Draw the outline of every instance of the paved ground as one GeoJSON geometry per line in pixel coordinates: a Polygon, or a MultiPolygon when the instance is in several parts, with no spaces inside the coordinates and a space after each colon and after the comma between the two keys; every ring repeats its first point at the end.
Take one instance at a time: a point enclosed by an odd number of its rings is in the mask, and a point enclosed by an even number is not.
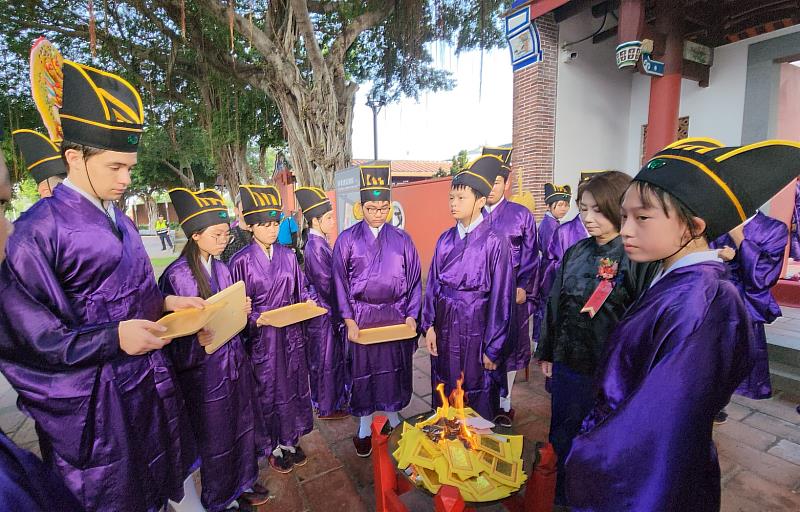
{"type": "MultiPolygon", "coordinates": [[[[726,512],[796,512],[800,509],[800,417],[795,410],[797,398],[779,396],[759,402],[735,396],[728,408],[730,418],[727,423],[715,428],[715,439],[719,450],[723,485],[722,510],[726,512]]],[[[360,459],[355,454],[351,439],[357,424],[351,419],[337,421],[317,422],[315,430],[303,439],[302,444],[309,457],[309,463],[285,476],[264,469],[260,478],[274,494],[274,500],[259,511],[301,512],[353,512],[374,510],[374,492],[371,459],[360,459]]],[[[515,427],[518,433],[539,440],[546,439],[549,424],[550,402],[537,369],[532,367],[530,382],[521,382],[523,376],[519,375],[514,390],[514,400],[517,417],[515,427]]],[[[38,444],[32,421],[24,417],[15,407],[16,394],[0,376],[0,426],[17,444],[38,454],[38,444]]],[[[429,358],[421,348],[415,355],[414,396],[402,415],[407,417],[430,410],[429,358]]],[[[432,510],[428,502],[412,496],[408,498],[412,510],[432,510]]]]}
{"type": "MultiPolygon", "coordinates": [[[[723,512],[795,512],[800,510],[800,418],[795,409],[800,397],[778,395],[769,400],[756,401],[736,396],[728,407],[729,422],[714,429],[719,454],[723,485],[722,508],[723,512]]],[[[374,510],[374,490],[371,461],[356,456],[351,439],[356,430],[356,422],[352,419],[316,423],[316,429],[301,441],[309,459],[308,464],[286,476],[267,470],[262,471],[261,480],[274,494],[273,500],[259,511],[302,512],[354,512],[374,510]]],[[[516,414],[515,430],[531,439],[545,441],[549,427],[550,401],[538,368],[533,365],[529,382],[522,382],[524,375],[518,375],[513,398],[516,414]]],[[[38,454],[38,443],[32,421],[21,414],[15,406],[16,394],[0,375],[0,426],[17,444],[38,454]]],[[[414,394],[410,404],[402,413],[405,418],[430,410],[430,361],[423,348],[415,354],[414,394]]],[[[417,495],[405,497],[411,511],[432,511],[430,502],[417,495]]],[[[145,243],[154,258],[170,257],[169,252],[161,252],[157,238],[145,237],[145,243]]],[[[794,319],[800,326],[800,316],[794,319]]]]}

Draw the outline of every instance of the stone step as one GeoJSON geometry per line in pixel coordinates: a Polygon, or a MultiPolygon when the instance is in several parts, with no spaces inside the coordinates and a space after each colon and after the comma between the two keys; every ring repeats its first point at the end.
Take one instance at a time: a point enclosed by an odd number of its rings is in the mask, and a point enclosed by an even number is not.
{"type": "Polygon", "coordinates": [[[793,367],[799,371],[800,371],[800,350],[788,347],[770,343],[768,343],[768,350],[770,365],[777,363],[793,367]]]}
{"type": "Polygon", "coordinates": [[[800,368],[780,362],[774,362],[770,359],[770,374],[772,386],[774,392],[780,391],[791,394],[796,396],[800,395],[800,368]]]}

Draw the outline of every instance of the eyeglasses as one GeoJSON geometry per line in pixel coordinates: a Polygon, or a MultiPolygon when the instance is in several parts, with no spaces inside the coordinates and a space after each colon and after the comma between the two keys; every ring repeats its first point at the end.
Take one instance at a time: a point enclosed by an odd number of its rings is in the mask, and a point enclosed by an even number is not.
{"type": "Polygon", "coordinates": [[[213,239],[214,238],[217,243],[223,243],[223,242],[227,244],[233,241],[233,235],[229,232],[226,233],[217,235],[212,234],[210,235],[213,239]]]}
{"type": "Polygon", "coordinates": [[[368,207],[364,208],[365,212],[371,215],[375,215],[379,213],[384,214],[388,214],[389,210],[390,212],[390,206],[385,206],[387,207],[379,208],[368,207]]]}

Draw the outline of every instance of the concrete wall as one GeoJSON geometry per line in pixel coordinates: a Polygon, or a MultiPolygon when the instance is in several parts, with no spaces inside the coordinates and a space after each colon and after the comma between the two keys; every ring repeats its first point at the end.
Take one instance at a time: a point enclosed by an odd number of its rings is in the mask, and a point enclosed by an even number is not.
{"type": "MultiPolygon", "coordinates": [[[[632,74],[618,70],[615,63],[616,40],[612,38],[599,44],[592,44],[591,39],[570,46],[569,50],[577,53],[577,58],[568,62],[559,62],[558,74],[556,138],[554,179],[557,184],[569,184],[576,189],[580,171],[603,168],[632,171],[627,168],[627,141],[626,135],[628,131],[632,74]]],[[[601,25],[603,19],[593,19],[589,10],[568,20],[559,25],[559,46],[582,39],[591,34],[601,25]]],[[[610,15],[605,29],[615,26],[610,15]]]]}
{"type": "MultiPolygon", "coordinates": [[[[615,38],[596,45],[590,40],[571,46],[579,55],[574,61],[558,64],[555,164],[554,180],[558,183],[576,185],[581,169],[613,168],[635,174],[640,167],[642,125],[647,123],[651,77],[617,70],[614,60],[615,38]]],[[[710,86],[702,89],[696,82],[684,80],[682,84],[680,116],[689,116],[689,135],[714,137],[731,146],[750,142],[751,136],[742,137],[746,122],[745,97],[760,104],[749,107],[757,112],[764,111],[763,119],[757,119],[749,112],[749,123],[773,137],[777,136],[778,73],[759,74],[757,69],[748,69],[748,55],[764,53],[764,46],[787,48],[794,47],[795,33],[800,33],[800,26],[794,26],[720,47],[715,49],[715,62],[711,69],[710,86]],[[775,39],[788,35],[793,35],[779,42],[775,39]]],[[[602,22],[585,12],[559,24],[559,45],[589,36],[602,22]]],[[[770,60],[768,66],[781,67],[770,60]]],[[[800,54],[800,44],[795,50],[800,54]]]]}

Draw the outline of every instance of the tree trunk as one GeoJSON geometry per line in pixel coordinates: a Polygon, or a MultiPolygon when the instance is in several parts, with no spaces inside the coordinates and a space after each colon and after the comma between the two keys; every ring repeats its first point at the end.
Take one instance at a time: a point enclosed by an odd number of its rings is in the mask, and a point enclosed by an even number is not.
{"type": "Polygon", "coordinates": [[[222,176],[222,179],[232,198],[238,193],[239,185],[249,183],[248,175],[251,173],[246,157],[246,146],[240,145],[235,142],[230,142],[223,144],[216,148],[215,156],[218,166],[218,174],[222,176]]]}
{"type": "Polygon", "coordinates": [[[153,230],[155,226],[155,223],[158,217],[158,210],[156,201],[153,197],[152,193],[147,193],[142,195],[144,200],[148,216],[148,229],[153,230]]]}

